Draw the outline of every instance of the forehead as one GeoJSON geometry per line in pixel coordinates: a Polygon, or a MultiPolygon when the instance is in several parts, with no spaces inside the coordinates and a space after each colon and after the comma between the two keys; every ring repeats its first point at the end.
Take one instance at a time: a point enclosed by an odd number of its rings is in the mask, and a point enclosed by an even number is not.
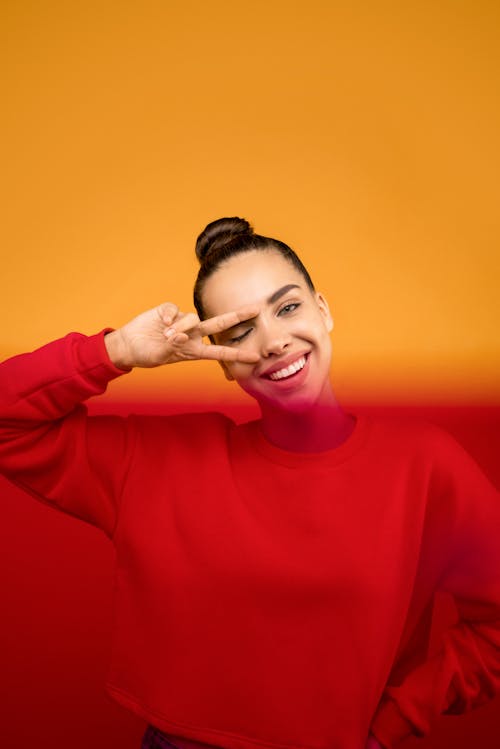
{"type": "Polygon", "coordinates": [[[221,265],[205,282],[202,295],[205,314],[210,317],[227,312],[248,304],[263,304],[278,289],[288,284],[298,284],[303,291],[308,287],[303,276],[292,264],[276,251],[257,251],[253,250],[232,257],[221,265]]]}

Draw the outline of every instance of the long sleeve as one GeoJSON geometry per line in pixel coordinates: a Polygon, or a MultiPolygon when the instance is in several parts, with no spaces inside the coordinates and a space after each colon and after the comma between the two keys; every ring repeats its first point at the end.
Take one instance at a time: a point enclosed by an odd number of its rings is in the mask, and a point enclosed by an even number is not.
{"type": "Polygon", "coordinates": [[[0,471],[10,480],[42,501],[95,525],[111,536],[115,525],[122,486],[132,454],[132,442],[127,419],[119,416],[89,416],[83,401],[104,391],[111,380],[126,373],[114,366],[107,355],[104,343],[105,330],[93,336],[72,333],[33,352],[12,357],[0,365],[0,471]]]}
{"type": "Polygon", "coordinates": [[[372,732],[384,747],[391,748],[410,735],[425,736],[440,714],[459,714],[479,706],[500,692],[500,502],[498,494],[469,455],[451,438],[442,432],[435,445],[436,454],[429,481],[429,500],[421,564],[426,571],[440,566],[439,588],[453,595],[459,615],[459,621],[444,633],[439,651],[410,671],[400,683],[393,684],[389,681],[372,724],[372,732]]]}

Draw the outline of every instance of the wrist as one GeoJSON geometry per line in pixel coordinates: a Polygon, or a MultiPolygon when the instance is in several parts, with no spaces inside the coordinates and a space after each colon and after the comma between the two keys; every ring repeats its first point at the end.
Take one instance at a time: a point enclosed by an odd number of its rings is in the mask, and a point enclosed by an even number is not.
{"type": "Polygon", "coordinates": [[[104,334],[104,341],[108,356],[113,365],[120,369],[129,370],[134,366],[131,362],[127,347],[119,330],[120,329],[104,334]]]}

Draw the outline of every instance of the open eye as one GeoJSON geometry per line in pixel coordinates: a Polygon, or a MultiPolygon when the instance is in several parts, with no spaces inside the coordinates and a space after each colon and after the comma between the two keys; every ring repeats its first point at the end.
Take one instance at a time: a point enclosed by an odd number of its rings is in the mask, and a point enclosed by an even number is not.
{"type": "Polygon", "coordinates": [[[282,313],[287,314],[288,314],[294,311],[300,306],[300,303],[289,303],[285,305],[280,309],[278,314],[281,315],[282,313]]]}

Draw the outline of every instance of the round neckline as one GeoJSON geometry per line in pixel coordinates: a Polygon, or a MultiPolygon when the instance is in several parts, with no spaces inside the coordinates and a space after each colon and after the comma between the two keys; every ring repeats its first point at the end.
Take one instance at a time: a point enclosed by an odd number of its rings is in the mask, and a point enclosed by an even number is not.
{"type": "Polygon", "coordinates": [[[255,449],[262,455],[273,462],[292,467],[315,463],[319,464],[324,463],[330,465],[341,462],[357,451],[364,440],[368,430],[369,418],[366,414],[348,413],[355,418],[355,425],[348,437],[338,446],[317,452],[297,452],[284,449],[270,442],[261,431],[261,419],[245,423],[247,436],[255,449]]]}

